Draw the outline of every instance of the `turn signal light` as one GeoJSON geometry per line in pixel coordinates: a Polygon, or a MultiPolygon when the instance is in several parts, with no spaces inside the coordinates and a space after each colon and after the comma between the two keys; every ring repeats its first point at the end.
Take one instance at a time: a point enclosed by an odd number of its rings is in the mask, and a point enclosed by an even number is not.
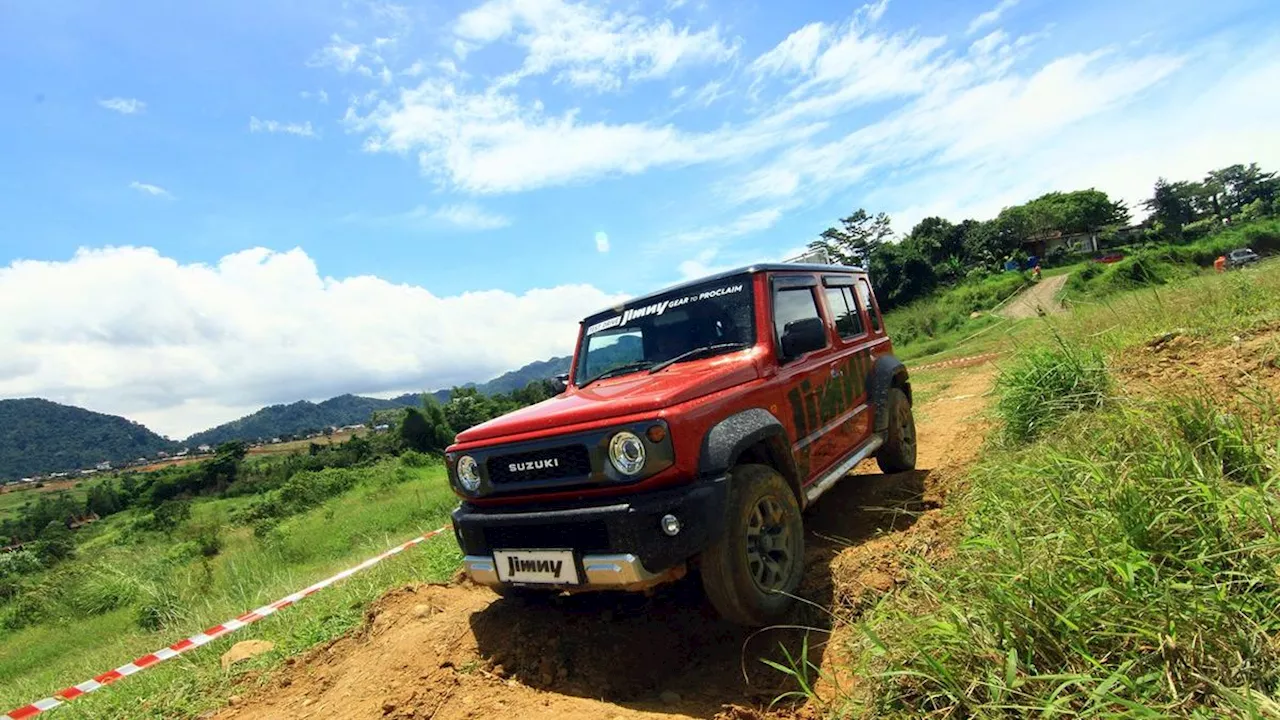
{"type": "Polygon", "coordinates": [[[660,425],[653,425],[646,430],[646,435],[649,440],[654,443],[661,443],[666,437],[666,430],[664,426],[660,425]]]}

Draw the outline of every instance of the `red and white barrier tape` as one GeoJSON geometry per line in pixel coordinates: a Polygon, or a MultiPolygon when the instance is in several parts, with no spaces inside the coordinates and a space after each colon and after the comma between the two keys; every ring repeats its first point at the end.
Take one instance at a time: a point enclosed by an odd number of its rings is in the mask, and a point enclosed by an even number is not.
{"type": "Polygon", "coordinates": [[[977,364],[1000,356],[1002,352],[993,352],[971,356],[958,358],[909,368],[913,370],[924,370],[950,367],[967,363],[973,363],[977,364]]]}
{"type": "Polygon", "coordinates": [[[275,613],[327,587],[448,530],[447,526],[425,533],[370,559],[281,599],[199,633],[79,684],[65,689],[48,697],[0,715],[0,720],[22,720],[45,712],[116,681],[203,645],[275,613]]]}

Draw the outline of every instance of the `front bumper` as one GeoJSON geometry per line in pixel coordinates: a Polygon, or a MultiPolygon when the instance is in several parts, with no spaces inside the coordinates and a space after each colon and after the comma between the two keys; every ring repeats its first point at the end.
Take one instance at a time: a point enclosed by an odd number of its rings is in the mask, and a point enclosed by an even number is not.
{"type": "Polygon", "coordinates": [[[485,509],[463,503],[453,514],[454,533],[465,556],[464,567],[475,583],[500,585],[493,550],[528,550],[545,549],[572,550],[582,581],[578,588],[611,588],[632,587],[652,583],[703,550],[722,531],[727,495],[727,480],[722,477],[701,480],[675,489],[619,498],[607,504],[521,506],[517,508],[485,509]],[[681,530],[672,537],[662,531],[660,521],[668,513],[678,518],[681,530]]]}

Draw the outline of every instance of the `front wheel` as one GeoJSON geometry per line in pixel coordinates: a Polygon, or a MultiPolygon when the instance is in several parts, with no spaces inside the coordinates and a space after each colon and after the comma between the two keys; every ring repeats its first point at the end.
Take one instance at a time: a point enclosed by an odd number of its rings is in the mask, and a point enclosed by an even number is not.
{"type": "Polygon", "coordinates": [[[905,393],[899,388],[889,388],[886,408],[888,416],[888,427],[884,443],[876,456],[878,466],[884,473],[894,473],[912,470],[916,467],[916,437],[914,420],[910,403],[905,393]]]}
{"type": "Polygon", "coordinates": [[[729,504],[724,532],[701,555],[701,577],[705,594],[722,617],[734,623],[750,626],[768,625],[782,619],[793,604],[793,594],[803,575],[803,524],[797,499],[783,477],[774,469],[763,465],[747,464],[732,469],[729,480],[729,504]]]}

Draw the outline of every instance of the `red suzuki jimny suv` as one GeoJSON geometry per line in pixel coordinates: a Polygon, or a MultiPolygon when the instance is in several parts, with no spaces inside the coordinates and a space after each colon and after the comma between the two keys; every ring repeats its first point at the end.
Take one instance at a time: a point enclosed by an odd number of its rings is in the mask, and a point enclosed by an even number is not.
{"type": "Polygon", "coordinates": [[[716,275],[647,295],[585,318],[564,390],[556,397],[466,430],[445,453],[451,483],[463,501],[452,517],[468,576],[508,596],[532,596],[569,591],[646,589],[696,569],[711,603],[727,619],[747,625],[765,625],[785,615],[803,572],[803,511],[864,459],[873,455],[886,473],[914,468],[916,443],[907,368],[893,356],[866,273],[851,267],[803,264],[762,264],[716,275]]]}

